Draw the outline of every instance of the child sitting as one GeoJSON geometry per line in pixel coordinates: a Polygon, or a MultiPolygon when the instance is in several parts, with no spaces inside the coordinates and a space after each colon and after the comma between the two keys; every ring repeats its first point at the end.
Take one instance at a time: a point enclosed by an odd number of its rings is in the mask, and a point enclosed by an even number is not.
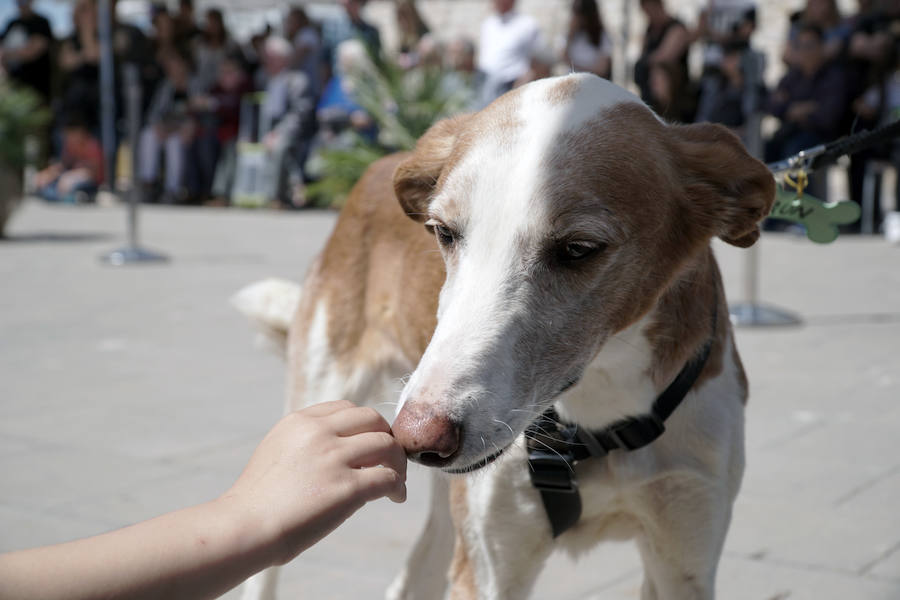
{"type": "Polygon", "coordinates": [[[81,115],[71,114],[62,123],[62,153],[59,161],[47,167],[35,176],[35,185],[40,196],[49,201],[74,204],[93,202],[97,191],[104,178],[104,158],[102,148],[98,140],[90,130],[85,119],[81,115]]]}

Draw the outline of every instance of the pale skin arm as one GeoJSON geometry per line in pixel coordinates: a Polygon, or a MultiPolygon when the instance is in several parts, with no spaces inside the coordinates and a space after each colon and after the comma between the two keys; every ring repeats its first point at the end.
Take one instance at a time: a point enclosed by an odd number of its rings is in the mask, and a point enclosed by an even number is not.
{"type": "Polygon", "coordinates": [[[40,56],[49,46],[49,41],[42,36],[34,35],[27,40],[26,45],[20,49],[14,50],[8,50],[4,52],[4,59],[9,60],[30,61],[40,56]]]}
{"type": "Polygon", "coordinates": [[[229,491],[214,501],[177,511],[113,532],[73,542],[0,555],[0,598],[22,600],[88,599],[192,599],[215,598],[263,568],[286,563],[330,533],[367,502],[385,496],[398,503],[405,500],[406,457],[402,448],[392,437],[388,424],[372,409],[356,407],[346,401],[319,404],[285,416],[260,443],[239,479],[229,491]]]}
{"type": "Polygon", "coordinates": [[[691,40],[688,31],[684,26],[678,25],[669,29],[658,48],[650,55],[649,60],[651,64],[676,62],[684,51],[689,45],[691,40]]]}

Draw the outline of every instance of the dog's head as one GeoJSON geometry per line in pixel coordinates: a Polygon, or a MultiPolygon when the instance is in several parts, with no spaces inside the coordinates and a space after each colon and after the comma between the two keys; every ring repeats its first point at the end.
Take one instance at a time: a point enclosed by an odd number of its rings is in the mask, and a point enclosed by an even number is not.
{"type": "Polygon", "coordinates": [[[705,250],[714,235],[743,248],[759,237],[758,222],[770,211],[775,183],[766,168],[747,153],[732,132],[711,124],[681,126],[664,124],[632,94],[604,80],[584,74],[539,81],[505,95],[479,113],[439,122],[421,139],[412,155],[397,167],[394,179],[396,194],[406,213],[433,232],[445,260],[447,276],[440,294],[437,328],[418,366],[404,389],[394,431],[414,460],[452,472],[466,472],[487,464],[543,411],[562,390],[574,383],[608,338],[644,316],[682,267],[705,250]]]}

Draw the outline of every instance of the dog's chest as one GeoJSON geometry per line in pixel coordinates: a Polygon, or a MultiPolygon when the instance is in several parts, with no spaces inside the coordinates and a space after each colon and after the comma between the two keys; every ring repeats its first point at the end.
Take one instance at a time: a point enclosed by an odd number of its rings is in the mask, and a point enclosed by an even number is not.
{"type": "Polygon", "coordinates": [[[609,337],[603,348],[586,367],[578,384],[561,396],[556,404],[559,413],[566,420],[591,429],[600,429],[622,418],[645,413],[649,410],[656,395],[656,391],[649,376],[654,352],[644,333],[650,318],[646,317],[626,329],[609,337]]]}

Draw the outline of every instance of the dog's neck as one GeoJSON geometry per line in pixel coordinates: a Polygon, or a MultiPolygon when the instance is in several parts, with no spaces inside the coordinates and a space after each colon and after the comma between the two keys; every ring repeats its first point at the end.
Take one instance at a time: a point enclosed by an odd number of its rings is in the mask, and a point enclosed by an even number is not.
{"type": "Polygon", "coordinates": [[[654,350],[644,332],[652,320],[648,315],[624,330],[610,337],[602,349],[587,366],[579,383],[559,397],[555,406],[562,419],[592,429],[601,429],[622,418],[649,413],[658,392],[649,374],[654,358],[654,350]]]}
{"type": "Polygon", "coordinates": [[[562,419],[592,429],[601,429],[623,418],[648,414],[658,396],[684,366],[713,335],[720,339],[713,349],[714,354],[721,353],[725,334],[724,327],[716,327],[712,322],[718,313],[716,308],[721,301],[721,280],[709,249],[685,266],[680,274],[651,310],[639,320],[608,339],[601,350],[587,366],[579,383],[559,397],[555,406],[562,419]]]}

